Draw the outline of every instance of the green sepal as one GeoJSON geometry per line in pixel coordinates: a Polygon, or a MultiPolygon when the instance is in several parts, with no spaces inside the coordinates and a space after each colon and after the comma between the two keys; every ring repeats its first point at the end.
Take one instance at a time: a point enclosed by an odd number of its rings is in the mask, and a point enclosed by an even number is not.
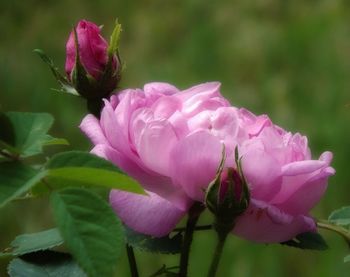
{"type": "Polygon", "coordinates": [[[240,196],[239,202],[241,203],[241,206],[244,210],[247,209],[250,203],[250,192],[248,183],[243,172],[241,163],[242,157],[239,156],[238,148],[236,145],[235,152],[235,160],[237,168],[237,171],[241,180],[242,184],[242,192],[240,196]]]}
{"type": "Polygon", "coordinates": [[[79,44],[78,37],[75,27],[73,30],[76,51],[75,64],[72,74],[72,82],[75,88],[81,96],[82,96],[87,99],[93,99],[97,97],[98,96],[97,87],[97,82],[87,71],[84,66],[81,62],[80,57],[79,44]]]}
{"type": "Polygon", "coordinates": [[[76,90],[68,79],[60,73],[57,67],[55,66],[53,61],[43,50],[39,49],[34,49],[33,52],[37,54],[42,60],[42,61],[48,65],[54,77],[60,85],[61,89],[57,91],[71,94],[76,96],[80,96],[76,90]]]}
{"type": "Polygon", "coordinates": [[[72,73],[72,82],[77,92],[87,100],[87,107],[90,112],[96,116],[99,117],[103,104],[102,99],[108,97],[116,88],[121,78],[120,72],[120,61],[118,53],[118,47],[119,35],[121,28],[118,23],[112,35],[111,42],[114,46],[110,46],[108,53],[108,61],[103,72],[102,72],[100,77],[96,79],[92,76],[89,73],[82,63],[80,58],[79,47],[79,43],[76,29],[73,29],[76,53],[75,66],[72,73]],[[116,54],[111,53],[115,50],[116,54]]]}
{"type": "Polygon", "coordinates": [[[207,207],[212,213],[216,214],[218,210],[218,204],[220,200],[219,197],[221,181],[221,175],[223,171],[225,162],[225,145],[223,145],[222,156],[220,163],[217,169],[215,178],[214,179],[209,185],[207,191],[206,189],[205,202],[207,207]]]}
{"type": "Polygon", "coordinates": [[[106,97],[116,89],[119,82],[120,82],[121,76],[120,65],[120,61],[117,55],[109,55],[107,64],[103,73],[98,80],[96,85],[98,89],[100,92],[100,98],[106,97]]]}
{"type": "Polygon", "coordinates": [[[121,31],[122,33],[122,28],[121,24],[118,23],[118,20],[116,20],[116,23],[114,29],[110,38],[110,43],[108,49],[108,55],[110,56],[117,55],[119,47],[120,37],[121,31]]]}
{"type": "Polygon", "coordinates": [[[240,215],[248,208],[250,200],[250,195],[248,185],[242,171],[237,148],[235,149],[235,157],[237,169],[231,168],[227,168],[227,178],[223,181],[221,176],[222,176],[224,164],[225,153],[223,153],[222,159],[218,168],[216,176],[209,186],[206,195],[206,205],[210,211],[214,214],[215,218],[214,227],[219,233],[225,233],[232,229],[235,223],[235,219],[240,215]],[[223,183],[221,182],[226,181],[227,187],[225,193],[220,197],[223,183]],[[236,191],[240,191],[240,196],[236,195],[236,191]]]}
{"type": "Polygon", "coordinates": [[[115,89],[116,89],[121,78],[121,71],[122,69],[121,64],[121,60],[119,54],[119,49],[120,35],[122,31],[121,23],[120,25],[116,19],[116,24],[111,36],[109,46],[107,51],[108,55],[108,61],[105,69],[98,81],[97,87],[98,87],[100,92],[103,92],[105,98],[107,96],[115,89]]]}

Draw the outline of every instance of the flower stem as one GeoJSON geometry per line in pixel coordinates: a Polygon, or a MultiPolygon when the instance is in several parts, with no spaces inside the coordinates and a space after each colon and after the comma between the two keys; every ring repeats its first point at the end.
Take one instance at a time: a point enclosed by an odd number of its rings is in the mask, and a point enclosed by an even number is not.
{"type": "Polygon", "coordinates": [[[199,202],[195,202],[189,211],[188,218],[185,231],[183,243],[180,260],[180,264],[179,277],[187,277],[188,266],[189,256],[190,249],[193,238],[193,234],[195,230],[196,224],[198,220],[200,215],[204,209],[203,205],[199,202]]]}
{"type": "Polygon", "coordinates": [[[332,224],[329,222],[325,220],[318,220],[317,222],[317,226],[320,228],[335,232],[339,235],[344,238],[350,248],[350,231],[340,226],[332,224]]]}
{"type": "MultiPolygon", "coordinates": [[[[200,226],[196,226],[194,230],[195,231],[203,231],[210,230],[214,227],[211,225],[204,225],[200,226]]],[[[187,229],[183,227],[180,227],[178,228],[173,229],[172,233],[173,232],[182,232],[186,230],[187,229]]]]}
{"type": "Polygon", "coordinates": [[[18,160],[19,156],[18,158],[18,155],[13,154],[13,155],[3,150],[0,150],[0,156],[2,156],[9,159],[14,160],[18,160]]]}
{"type": "Polygon", "coordinates": [[[216,246],[214,254],[212,260],[210,268],[207,276],[210,277],[215,277],[216,275],[217,269],[222,255],[223,249],[228,233],[229,232],[227,232],[220,234],[219,232],[218,235],[218,242],[216,246]]]}
{"type": "Polygon", "coordinates": [[[19,201],[32,199],[36,198],[35,196],[27,194],[28,195],[22,196],[20,196],[13,199],[13,201],[19,201]]]}
{"type": "Polygon", "coordinates": [[[133,249],[131,245],[126,244],[127,255],[128,257],[129,264],[131,275],[131,277],[137,277],[139,276],[137,266],[135,257],[133,249]]]}
{"type": "Polygon", "coordinates": [[[96,98],[94,99],[87,99],[87,107],[88,111],[94,115],[98,118],[100,118],[100,116],[103,106],[103,102],[102,98],[96,98]]]}

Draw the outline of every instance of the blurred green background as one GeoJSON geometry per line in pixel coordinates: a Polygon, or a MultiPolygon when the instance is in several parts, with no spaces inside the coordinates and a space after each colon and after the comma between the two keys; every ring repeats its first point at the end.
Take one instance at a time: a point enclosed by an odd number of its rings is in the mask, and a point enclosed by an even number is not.
{"type": "MultiPolygon", "coordinates": [[[[69,140],[72,146],[57,150],[76,149],[89,150],[90,144],[77,127],[87,110],[80,99],[49,91],[57,86],[48,69],[31,50],[41,47],[52,57],[60,68],[64,69],[65,43],[70,29],[79,19],[84,18],[105,26],[104,35],[109,36],[116,18],[122,23],[124,30],[121,43],[121,55],[127,66],[121,87],[139,87],[150,81],[166,81],[183,88],[205,81],[217,80],[222,82],[222,92],[235,106],[243,106],[258,114],[266,113],[278,124],[287,129],[307,134],[315,159],[324,150],[334,151],[334,164],[338,174],[330,180],[328,192],[313,213],[316,217],[324,218],[335,208],[350,204],[350,172],[348,168],[350,152],[350,2],[338,0],[302,1],[277,1],[269,0],[247,1],[214,1],[194,0],[180,1],[152,0],[137,1],[53,0],[0,0],[0,105],[5,112],[9,110],[52,113],[56,119],[52,134],[69,140]]],[[[350,264],[344,264],[342,258],[348,251],[341,239],[332,234],[322,232],[332,248],[326,252],[301,251],[277,245],[257,245],[231,236],[226,246],[218,276],[350,276],[350,264]]],[[[0,212],[0,249],[6,248],[15,235],[25,232],[34,232],[52,226],[47,200],[13,203],[0,212]]],[[[210,232],[201,232],[195,238],[191,259],[190,276],[205,276],[215,241],[214,235],[210,232]]],[[[165,256],[136,252],[142,277],[148,276],[166,263],[170,266],[177,263],[178,256],[165,256]]],[[[124,256],[120,264],[120,276],[130,276],[124,256]]],[[[6,275],[2,261],[0,276],[6,275]]]]}

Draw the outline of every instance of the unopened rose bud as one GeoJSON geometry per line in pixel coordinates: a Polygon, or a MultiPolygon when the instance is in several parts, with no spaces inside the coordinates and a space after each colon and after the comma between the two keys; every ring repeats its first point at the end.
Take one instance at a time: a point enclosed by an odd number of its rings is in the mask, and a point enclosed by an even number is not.
{"type": "Polygon", "coordinates": [[[223,169],[223,161],[218,171],[216,177],[209,186],[206,195],[206,205],[210,211],[215,215],[215,228],[219,231],[227,232],[233,229],[236,218],[245,212],[249,205],[250,197],[248,186],[241,169],[239,160],[236,159],[237,169],[231,167],[223,169]]]}
{"type": "MultiPolygon", "coordinates": [[[[108,62],[108,44],[106,40],[101,36],[101,31],[100,27],[93,23],[85,20],[80,20],[76,28],[77,40],[79,46],[79,50],[80,62],[84,67],[88,74],[90,74],[95,80],[99,79],[105,70],[108,62]]],[[[74,35],[74,31],[72,31],[66,44],[66,59],[65,70],[69,79],[72,80],[72,73],[75,68],[76,64],[76,54],[77,52],[75,39],[74,35]]],[[[117,67],[117,63],[115,59],[114,63],[114,67],[117,67]]]]}
{"type": "Polygon", "coordinates": [[[82,20],[78,24],[76,28],[72,31],[67,42],[66,47],[67,54],[65,66],[67,77],[72,87],[82,96],[87,99],[88,110],[98,117],[102,106],[102,99],[107,97],[116,89],[121,77],[121,69],[118,51],[119,38],[121,29],[121,25],[117,23],[112,35],[110,44],[101,36],[99,27],[95,24],[86,20],[82,20]]]}

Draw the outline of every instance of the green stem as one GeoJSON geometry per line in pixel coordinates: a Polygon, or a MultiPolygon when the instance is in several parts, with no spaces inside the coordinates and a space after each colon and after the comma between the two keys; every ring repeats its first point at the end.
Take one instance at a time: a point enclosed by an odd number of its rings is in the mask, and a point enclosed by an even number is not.
{"type": "Polygon", "coordinates": [[[325,220],[318,220],[317,222],[317,226],[320,228],[335,232],[336,233],[342,237],[344,238],[350,248],[350,231],[340,226],[332,224],[325,220]]]}
{"type": "MultiPolygon", "coordinates": [[[[201,231],[210,230],[214,227],[211,225],[204,225],[200,226],[196,226],[194,230],[195,231],[201,231]]],[[[182,232],[186,230],[187,229],[183,227],[180,227],[178,228],[173,229],[172,233],[173,232],[182,232]]]]}
{"type": "Polygon", "coordinates": [[[18,160],[18,155],[13,154],[12,156],[10,153],[9,153],[3,150],[0,150],[0,155],[6,158],[13,160],[18,160]]]}
{"type": "Polygon", "coordinates": [[[126,247],[128,259],[131,275],[133,277],[137,277],[139,276],[137,267],[136,260],[132,246],[131,246],[127,244],[126,243],[126,247]]]}
{"type": "Polygon", "coordinates": [[[207,276],[210,277],[215,277],[222,254],[224,245],[228,234],[228,232],[224,232],[223,234],[218,233],[218,242],[216,246],[214,254],[212,260],[210,268],[207,276]]]}
{"type": "Polygon", "coordinates": [[[47,178],[45,177],[41,179],[41,182],[47,187],[50,192],[54,191],[53,190],[53,189],[47,180],[47,178]]]}
{"type": "Polygon", "coordinates": [[[189,256],[190,249],[193,238],[193,234],[195,230],[196,224],[198,220],[200,215],[204,209],[203,205],[199,202],[195,202],[189,211],[188,218],[185,231],[183,243],[180,260],[180,264],[179,277],[187,277],[188,266],[189,256]]]}
{"type": "Polygon", "coordinates": [[[166,267],[166,265],[163,265],[158,271],[148,277],[153,277],[160,276],[168,274],[174,274],[171,270],[177,269],[179,268],[178,266],[166,267]]]}
{"type": "Polygon", "coordinates": [[[35,196],[31,195],[24,195],[26,196],[22,196],[14,198],[13,201],[20,201],[25,200],[37,198],[35,196]]]}
{"type": "Polygon", "coordinates": [[[88,111],[94,115],[98,118],[100,118],[100,114],[103,106],[103,102],[102,98],[97,98],[95,99],[87,99],[87,107],[88,111]]]}

